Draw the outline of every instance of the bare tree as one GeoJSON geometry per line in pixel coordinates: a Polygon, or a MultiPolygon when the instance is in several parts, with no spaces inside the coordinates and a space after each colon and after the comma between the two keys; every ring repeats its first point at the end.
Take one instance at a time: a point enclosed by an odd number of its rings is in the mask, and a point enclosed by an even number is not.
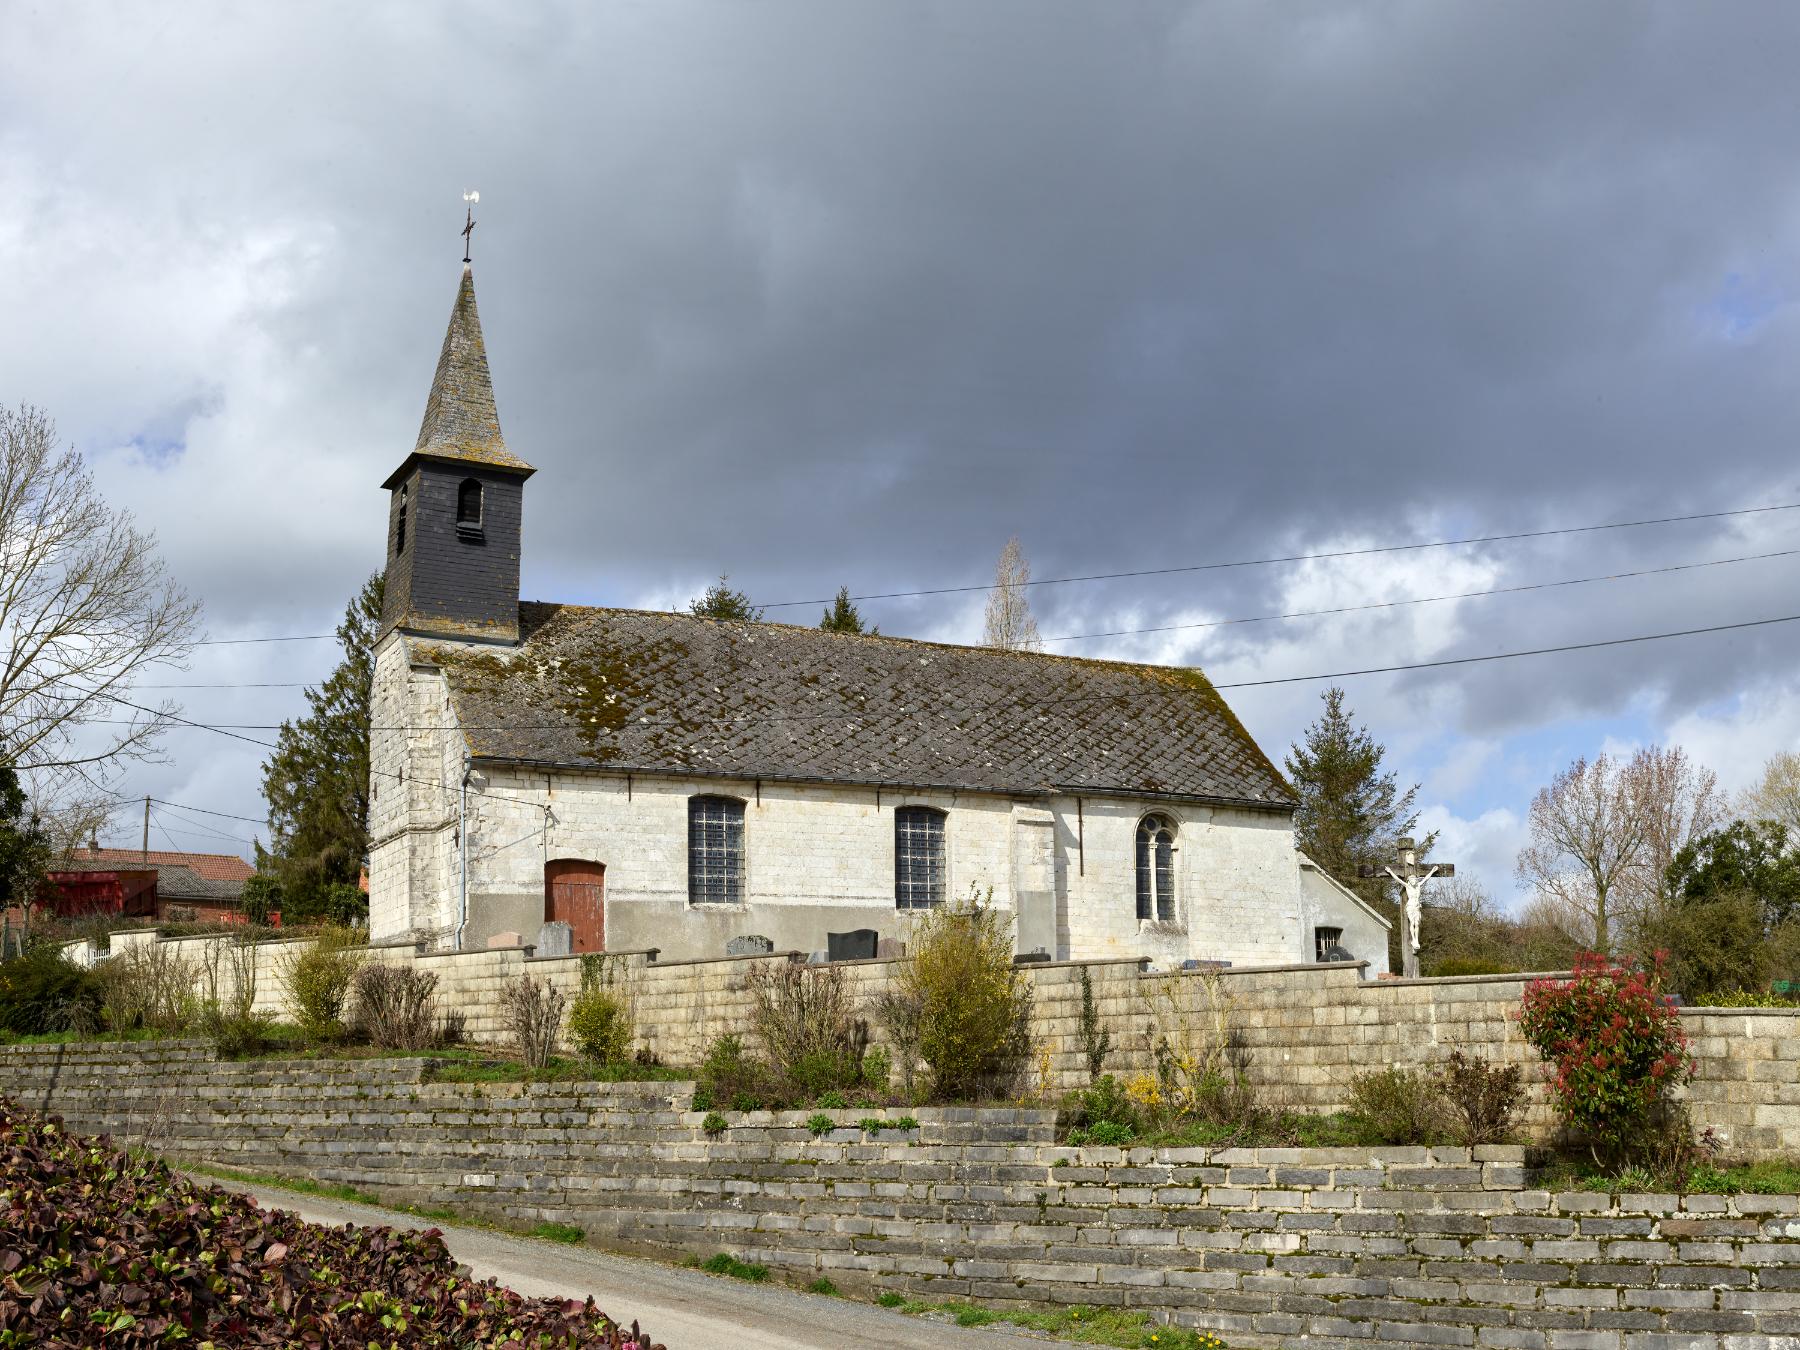
{"type": "Polygon", "coordinates": [[[1667,868],[1684,846],[1726,824],[1732,815],[1726,797],[1718,788],[1716,773],[1692,760],[1683,748],[1649,746],[1635,753],[1625,769],[1628,785],[1644,822],[1644,842],[1620,900],[1640,918],[1659,911],[1669,901],[1667,868]]]}
{"type": "Polygon", "coordinates": [[[1741,806],[1744,815],[1751,819],[1776,821],[1787,827],[1790,838],[1800,840],[1800,753],[1789,750],[1776,753],[1766,763],[1761,781],[1744,794],[1741,806]]]}
{"type": "Polygon", "coordinates": [[[17,410],[0,408],[0,758],[25,772],[90,767],[103,774],[108,766],[149,754],[175,712],[172,704],[121,703],[131,679],[146,666],[179,665],[193,647],[200,609],[168,576],[152,535],[137,528],[128,512],[107,506],[77,452],[56,448],[54,424],[39,410],[23,405],[17,410]]]}
{"type": "Polygon", "coordinates": [[[1565,926],[1591,926],[1595,948],[1607,951],[1619,923],[1635,924],[1656,915],[1667,901],[1666,868],[1683,846],[1721,826],[1729,817],[1728,805],[1711,771],[1693,761],[1682,748],[1648,746],[1625,760],[1603,754],[1591,762],[1580,758],[1534,797],[1528,817],[1530,841],[1517,857],[1518,880],[1533,887],[1539,913],[1565,926]]]}
{"type": "Polygon", "coordinates": [[[1647,824],[1639,803],[1635,800],[1627,765],[1604,753],[1591,762],[1582,757],[1560,773],[1535,795],[1528,812],[1529,841],[1517,856],[1516,871],[1519,881],[1534,888],[1545,914],[1567,920],[1579,915],[1591,925],[1595,950],[1608,951],[1614,893],[1628,880],[1643,851],[1647,824]]]}
{"type": "Polygon", "coordinates": [[[1015,535],[1007,541],[998,561],[995,584],[987,600],[983,645],[1010,650],[1038,651],[1042,644],[1036,622],[1030,611],[1026,591],[1029,581],[1029,566],[1023,555],[1019,540],[1015,535]]]}

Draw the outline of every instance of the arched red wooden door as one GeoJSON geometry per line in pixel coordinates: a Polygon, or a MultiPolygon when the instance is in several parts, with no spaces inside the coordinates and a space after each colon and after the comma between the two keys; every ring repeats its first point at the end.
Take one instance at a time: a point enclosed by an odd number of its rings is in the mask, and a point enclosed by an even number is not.
{"type": "Polygon", "coordinates": [[[551,861],[545,865],[545,920],[566,922],[571,926],[573,952],[597,952],[605,950],[604,905],[604,864],[589,861],[566,859],[551,861]]]}

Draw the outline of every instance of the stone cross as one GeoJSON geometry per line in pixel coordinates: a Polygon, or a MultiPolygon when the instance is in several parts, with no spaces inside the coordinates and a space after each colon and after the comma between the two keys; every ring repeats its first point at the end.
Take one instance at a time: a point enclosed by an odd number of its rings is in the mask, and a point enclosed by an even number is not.
{"type": "Polygon", "coordinates": [[[1426,882],[1436,877],[1454,876],[1454,864],[1445,862],[1422,864],[1418,861],[1415,841],[1407,836],[1396,841],[1396,862],[1378,869],[1370,865],[1359,866],[1359,877],[1370,878],[1384,874],[1399,883],[1404,896],[1402,912],[1402,939],[1403,971],[1405,978],[1417,978],[1419,974],[1419,951],[1423,904],[1422,893],[1426,882]]]}

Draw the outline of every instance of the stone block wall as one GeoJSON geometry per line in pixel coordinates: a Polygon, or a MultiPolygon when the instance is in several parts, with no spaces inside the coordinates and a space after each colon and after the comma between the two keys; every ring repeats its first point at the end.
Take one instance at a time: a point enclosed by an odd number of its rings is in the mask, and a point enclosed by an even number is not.
{"type": "MultiPolygon", "coordinates": [[[[1553,1126],[1545,1089],[1550,1073],[1519,1034],[1516,1012],[1528,975],[1368,981],[1359,963],[1236,968],[1214,973],[1146,971],[1138,960],[1025,965],[1034,994],[1033,1088],[1046,1067],[1051,1091],[1083,1086],[1088,1078],[1080,1025],[1084,972],[1102,1025],[1112,1037],[1105,1069],[1122,1075],[1153,1072],[1156,1037],[1204,1036],[1218,1011],[1241,1042],[1247,1076],[1269,1105],[1311,1112],[1343,1109],[1356,1074],[1395,1065],[1419,1069],[1439,1064],[1453,1047],[1523,1067],[1531,1099],[1525,1127],[1541,1135],[1553,1126]]],[[[1689,1095],[1698,1126],[1712,1128],[1733,1158],[1800,1153],[1800,1009],[1683,1009],[1681,1021],[1692,1038],[1697,1070],[1689,1095]]],[[[663,962],[647,951],[606,956],[632,998],[641,1042],[667,1064],[696,1066],[717,1036],[750,1033],[749,971],[790,955],[663,962]]],[[[424,953],[404,944],[371,948],[376,960],[412,963],[436,975],[442,1006],[462,1013],[469,1038],[489,1044],[507,1039],[499,1005],[502,988],[525,973],[552,981],[571,998],[581,987],[583,957],[533,959],[529,948],[424,953]]],[[[884,1041],[873,1003],[900,967],[892,960],[839,963],[855,999],[870,1015],[873,1043],[884,1041]]],[[[291,943],[256,945],[256,1008],[276,1016],[289,1015],[280,965],[291,943]]],[[[198,969],[207,968],[206,949],[231,939],[195,938],[162,943],[198,969]]],[[[114,935],[115,949],[157,941],[151,934],[114,935]]]]}
{"type": "Polygon", "coordinates": [[[107,1130],[181,1158],[353,1184],[397,1201],[444,1205],[525,1224],[548,1220],[579,1225],[597,1245],[667,1256],[728,1251],[802,1282],[824,1275],[847,1289],[1014,1303],[1122,1305],[1221,1333],[1237,1350],[1305,1344],[1312,1350],[1443,1345],[1561,1350],[1791,1350],[1800,1334],[1800,1197],[1555,1194],[1533,1188],[1522,1149],[1170,1150],[1067,1149],[1049,1143],[1050,1117],[1034,1110],[920,1110],[918,1132],[862,1132],[846,1111],[828,1137],[813,1139],[799,1114],[740,1116],[720,1138],[706,1136],[681,1084],[448,1085],[422,1081],[418,1061],[216,1063],[195,1044],[133,1044],[0,1049],[0,1090],[29,1107],[58,1111],[78,1131],[107,1130]]]}

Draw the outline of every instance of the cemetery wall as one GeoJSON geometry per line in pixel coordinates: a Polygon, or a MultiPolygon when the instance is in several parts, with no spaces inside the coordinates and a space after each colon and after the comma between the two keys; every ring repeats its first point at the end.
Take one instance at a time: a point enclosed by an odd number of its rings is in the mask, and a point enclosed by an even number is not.
{"type": "MultiPolygon", "coordinates": [[[[1230,969],[1217,972],[1149,972],[1139,960],[1035,964],[1023,967],[1034,991],[1034,1087],[1063,1092],[1089,1081],[1081,1027],[1084,983],[1110,1044],[1104,1068],[1120,1075],[1152,1072],[1157,1038],[1204,1037],[1221,1017],[1239,1041],[1242,1068],[1268,1104],[1306,1112],[1343,1109],[1356,1074],[1392,1066],[1423,1068],[1439,1064],[1453,1047],[1522,1066],[1530,1095],[1526,1127],[1541,1135],[1553,1125],[1545,1090],[1549,1073],[1520,1035],[1516,1012],[1528,975],[1370,981],[1360,962],[1230,969]]],[[[718,1035],[749,1033],[751,998],[745,979],[756,966],[789,960],[789,953],[661,963],[651,951],[538,959],[526,946],[445,954],[392,945],[371,948],[373,959],[413,964],[435,975],[442,1006],[463,1013],[469,1038],[486,1044],[505,1040],[499,992],[523,974],[549,980],[572,998],[585,978],[604,973],[630,992],[641,1044],[666,1064],[697,1065],[718,1035]]],[[[1683,1009],[1682,1022],[1692,1039],[1697,1069],[1690,1093],[1697,1124],[1713,1129],[1733,1157],[1800,1154],[1800,1009],[1683,1009]]],[[[253,944],[255,1007],[276,1016],[288,1016],[282,965],[291,942],[253,944]]],[[[860,1004],[871,1011],[872,1040],[882,1044],[883,1031],[871,1008],[900,968],[894,959],[838,963],[860,1004]]],[[[156,942],[201,969],[232,967],[216,955],[231,939],[159,939],[145,933],[113,936],[114,951],[156,942]]]]}
{"type": "Polygon", "coordinates": [[[1559,1350],[1791,1350],[1800,1334],[1800,1197],[1559,1194],[1535,1188],[1523,1149],[1165,1150],[1055,1147],[1049,1113],[1026,1110],[919,1110],[917,1131],[863,1131],[846,1111],[826,1136],[812,1137],[799,1114],[741,1116],[717,1139],[681,1107],[691,1084],[453,1085],[424,1081],[418,1060],[216,1062],[202,1045],[175,1043],[17,1047],[0,1050],[0,1088],[26,1106],[60,1112],[77,1131],[106,1131],[177,1158],[358,1186],[392,1201],[436,1205],[524,1225],[550,1220],[580,1226],[593,1244],[667,1257],[730,1252],[800,1284],[823,1276],[851,1293],[891,1290],[923,1298],[1129,1307],[1220,1333],[1235,1349],[1448,1345],[1559,1350]]]}

